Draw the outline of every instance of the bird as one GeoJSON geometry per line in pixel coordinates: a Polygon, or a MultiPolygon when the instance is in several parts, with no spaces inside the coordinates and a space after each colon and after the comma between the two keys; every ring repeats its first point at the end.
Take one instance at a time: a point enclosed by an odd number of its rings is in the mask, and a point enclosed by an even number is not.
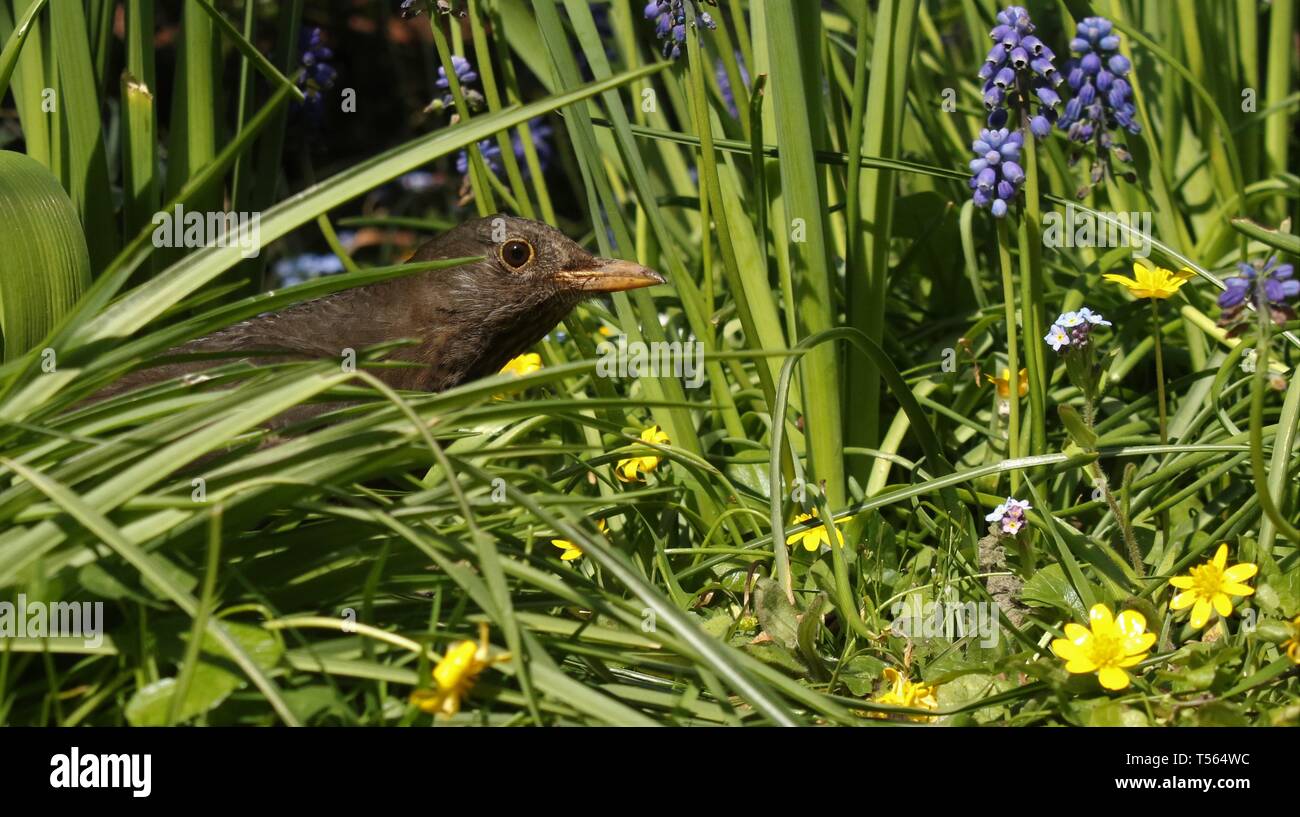
{"type": "MultiPolygon", "coordinates": [[[[408,262],[482,256],[476,261],[346,290],[252,318],[168,350],[166,357],[203,354],[208,358],[167,363],[133,371],[95,395],[100,399],[177,377],[195,375],[247,352],[252,365],[308,359],[341,359],[346,352],[404,339],[414,342],[392,350],[385,359],[414,365],[377,368],[373,373],[392,388],[435,393],[500,371],[503,365],[535,344],[586,298],[665,283],[663,275],[636,262],[595,256],[552,226],[528,219],[499,214],[467,221],[419,246],[408,262]]],[[[282,419],[303,419],[301,410],[282,419]]]]}

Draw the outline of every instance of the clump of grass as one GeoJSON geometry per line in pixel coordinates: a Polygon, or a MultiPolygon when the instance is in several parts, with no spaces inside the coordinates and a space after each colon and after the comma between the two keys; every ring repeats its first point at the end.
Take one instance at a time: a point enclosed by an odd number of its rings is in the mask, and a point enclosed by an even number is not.
{"type": "Polygon", "coordinates": [[[266,4],[188,1],[179,16],[128,0],[119,42],[111,3],[0,2],[0,95],[18,113],[0,131],[15,159],[0,160],[0,213],[48,205],[65,215],[21,240],[0,217],[0,247],[47,247],[0,270],[0,588],[15,601],[104,603],[103,640],[0,636],[0,722],[14,724],[735,724],[857,724],[872,720],[954,724],[1263,724],[1294,722],[1300,605],[1294,295],[1294,46],[1289,2],[1255,14],[1222,3],[1094,2],[1078,21],[1059,3],[1007,9],[985,2],[822,3],[817,15],[794,3],[371,2],[376,22],[420,10],[404,22],[353,30],[295,0],[266,4]],[[87,406],[85,397],[179,342],[302,299],[417,270],[400,262],[423,236],[497,209],[552,222],[607,255],[634,258],[667,274],[671,285],[584,305],[506,374],[436,394],[386,393],[372,376],[325,362],[216,369],[224,390],[174,383],[87,406]],[[235,247],[155,248],[151,215],[175,207],[259,212],[264,254],[250,261],[235,247]],[[610,378],[597,365],[604,340],[622,335],[631,343],[701,344],[703,382],[669,371],[610,378]],[[267,448],[262,423],[295,404],[332,397],[356,404],[267,448]],[[1181,280],[1154,297],[1102,282],[1132,268],[1140,247],[1181,280]],[[1046,222],[1062,215],[1087,219],[1092,231],[1045,247],[1046,222]],[[269,262],[299,258],[291,287],[273,284],[269,262]],[[58,86],[58,116],[43,109],[42,89],[58,86]],[[175,35],[175,54],[159,53],[157,27],[175,35]],[[1107,315],[1108,331],[1089,336],[1087,314],[1107,315]]]}

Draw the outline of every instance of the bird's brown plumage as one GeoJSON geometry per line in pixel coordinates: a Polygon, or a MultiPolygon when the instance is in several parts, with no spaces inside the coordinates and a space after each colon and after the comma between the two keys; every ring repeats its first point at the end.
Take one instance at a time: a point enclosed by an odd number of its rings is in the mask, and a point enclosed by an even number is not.
{"type": "MultiPolygon", "coordinates": [[[[597,293],[624,290],[663,282],[659,274],[633,263],[597,258],[555,229],[535,221],[500,215],[467,222],[419,247],[410,262],[480,256],[480,261],[348,290],[251,319],[173,349],[168,354],[249,352],[249,363],[328,358],[340,360],[347,349],[355,350],[407,338],[416,342],[393,351],[388,358],[418,365],[376,369],[374,373],[394,388],[435,392],[499,371],[504,364],[540,340],[583,299],[597,293]]],[[[167,364],[133,372],[96,396],[101,397],[230,362],[227,358],[167,364]]]]}

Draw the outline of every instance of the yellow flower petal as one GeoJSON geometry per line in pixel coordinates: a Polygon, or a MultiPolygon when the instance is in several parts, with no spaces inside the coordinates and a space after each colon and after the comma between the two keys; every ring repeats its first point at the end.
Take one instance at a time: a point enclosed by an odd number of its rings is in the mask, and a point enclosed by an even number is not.
{"type": "Polygon", "coordinates": [[[1109,630],[1114,627],[1114,620],[1111,611],[1103,604],[1096,604],[1090,609],[1089,614],[1092,628],[1094,635],[1102,629],[1109,630]]]}
{"type": "Polygon", "coordinates": [[[1077,623],[1073,622],[1069,622],[1065,624],[1064,630],[1067,637],[1070,641],[1077,642],[1083,639],[1092,637],[1088,629],[1077,623]]]}
{"type": "Polygon", "coordinates": [[[1221,616],[1226,618],[1231,615],[1232,609],[1232,604],[1228,596],[1224,593],[1217,593],[1212,598],[1212,604],[1216,612],[1221,616]]]}
{"type": "Polygon", "coordinates": [[[1247,596],[1251,595],[1255,592],[1253,588],[1243,584],[1239,584],[1232,582],[1225,582],[1220,588],[1223,593],[1233,596],[1247,596]]]}
{"type": "Polygon", "coordinates": [[[1141,613],[1134,610],[1124,610],[1116,617],[1116,626],[1126,635],[1132,637],[1139,636],[1144,632],[1146,624],[1144,616],[1141,613]]]}
{"type": "Polygon", "coordinates": [[[1212,561],[1215,566],[1221,570],[1225,569],[1228,553],[1228,547],[1226,543],[1220,545],[1212,561]]]}
{"type": "Polygon", "coordinates": [[[1117,667],[1107,667],[1100,670],[1098,674],[1101,685],[1106,688],[1112,690],[1119,690],[1127,688],[1130,684],[1130,679],[1127,673],[1123,670],[1117,667]]]}
{"type": "Polygon", "coordinates": [[[1098,666],[1091,658],[1081,655],[1068,660],[1066,666],[1067,671],[1074,674],[1088,673],[1093,672],[1098,670],[1098,666]]]}
{"type": "Polygon", "coordinates": [[[1177,611],[1182,610],[1194,604],[1198,597],[1196,593],[1190,590],[1175,595],[1170,604],[1171,609],[1177,611]]]}
{"type": "Polygon", "coordinates": [[[1238,583],[1249,579],[1257,574],[1258,570],[1258,566],[1252,563],[1240,563],[1224,569],[1224,577],[1230,582],[1238,583]]]}
{"type": "Polygon", "coordinates": [[[1177,588],[1184,589],[1188,589],[1192,587],[1194,583],[1193,577],[1189,576],[1177,576],[1169,579],[1169,584],[1177,588]]]}
{"type": "Polygon", "coordinates": [[[1199,629],[1205,625],[1209,618],[1211,610],[1211,603],[1204,598],[1197,598],[1193,607],[1192,615],[1190,623],[1193,629],[1199,629]]]}

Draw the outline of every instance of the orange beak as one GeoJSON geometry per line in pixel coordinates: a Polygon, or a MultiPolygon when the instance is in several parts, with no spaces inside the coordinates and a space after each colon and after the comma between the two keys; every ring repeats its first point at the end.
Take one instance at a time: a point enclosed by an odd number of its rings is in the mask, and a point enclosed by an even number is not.
{"type": "Polygon", "coordinates": [[[606,293],[630,290],[665,283],[664,277],[658,273],[634,262],[616,259],[597,258],[593,267],[585,269],[571,270],[560,270],[554,277],[567,287],[577,290],[595,293],[606,293]]]}

